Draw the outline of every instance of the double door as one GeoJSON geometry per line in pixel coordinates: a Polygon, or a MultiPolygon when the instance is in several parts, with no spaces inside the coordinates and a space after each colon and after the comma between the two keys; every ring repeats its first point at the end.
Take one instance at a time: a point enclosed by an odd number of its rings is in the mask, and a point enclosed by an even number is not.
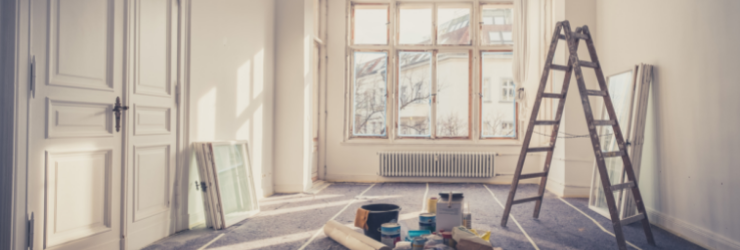
{"type": "Polygon", "coordinates": [[[178,6],[175,0],[31,0],[31,56],[35,62],[32,94],[30,98],[29,132],[28,214],[34,213],[33,249],[138,249],[174,232],[172,206],[177,153],[177,123],[178,39],[178,6]]]}

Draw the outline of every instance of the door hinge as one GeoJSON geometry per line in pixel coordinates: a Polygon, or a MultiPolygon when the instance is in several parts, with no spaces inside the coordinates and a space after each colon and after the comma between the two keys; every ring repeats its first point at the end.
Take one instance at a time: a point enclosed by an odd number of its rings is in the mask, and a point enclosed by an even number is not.
{"type": "Polygon", "coordinates": [[[30,216],[27,221],[27,243],[28,249],[34,250],[33,244],[34,242],[34,214],[35,213],[31,212],[30,216]]]}
{"type": "Polygon", "coordinates": [[[35,98],[35,91],[36,73],[35,56],[32,56],[32,57],[29,69],[29,74],[30,72],[29,79],[29,90],[31,93],[31,97],[34,98],[35,98]]]}

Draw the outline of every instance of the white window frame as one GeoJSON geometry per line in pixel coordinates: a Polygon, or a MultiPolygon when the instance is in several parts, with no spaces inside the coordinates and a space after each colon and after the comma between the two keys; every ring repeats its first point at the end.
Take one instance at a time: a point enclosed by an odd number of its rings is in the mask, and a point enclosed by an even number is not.
{"type": "MultiPolygon", "coordinates": [[[[472,142],[480,142],[484,144],[507,145],[519,145],[520,137],[517,130],[517,137],[483,137],[481,133],[482,83],[481,74],[482,52],[499,51],[513,51],[513,45],[482,45],[480,36],[482,23],[481,12],[484,6],[496,5],[505,8],[513,8],[512,0],[398,0],[347,0],[346,51],[346,95],[345,143],[396,144],[468,144],[472,142]],[[432,99],[431,124],[432,135],[428,137],[398,137],[398,51],[428,51],[433,53],[432,67],[432,94],[436,94],[437,81],[436,72],[436,57],[438,52],[460,52],[465,51],[470,53],[469,117],[467,138],[451,137],[435,138],[436,128],[436,100],[432,99]],[[355,51],[384,51],[388,53],[387,78],[386,132],[384,136],[357,136],[353,135],[354,78],[353,55],[355,51]],[[367,4],[378,5],[388,5],[388,44],[382,45],[357,45],[353,44],[354,28],[354,6],[367,4]],[[471,7],[470,35],[470,45],[437,45],[437,5],[467,5],[471,7]],[[432,5],[432,33],[433,41],[431,45],[413,45],[399,44],[399,36],[397,32],[400,28],[399,18],[401,5],[432,5]]],[[[516,113],[515,121],[518,120],[518,111],[516,113]]],[[[491,91],[495,91],[493,85],[491,91]]],[[[516,121],[514,126],[518,126],[516,121]]]]}

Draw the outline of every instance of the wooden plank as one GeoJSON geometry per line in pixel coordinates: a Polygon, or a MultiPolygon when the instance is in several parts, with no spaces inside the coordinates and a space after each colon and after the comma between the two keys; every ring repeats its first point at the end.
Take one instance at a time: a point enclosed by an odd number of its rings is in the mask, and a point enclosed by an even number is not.
{"type": "Polygon", "coordinates": [[[615,121],[611,120],[595,120],[594,123],[594,125],[599,126],[610,126],[615,124],[615,121]]]}
{"type": "Polygon", "coordinates": [[[542,120],[540,121],[535,121],[535,125],[553,125],[558,124],[561,122],[559,121],[542,120]]]}
{"type": "Polygon", "coordinates": [[[527,149],[527,152],[541,152],[552,151],[553,149],[553,147],[532,147],[527,149]]]}
{"type": "Polygon", "coordinates": [[[577,39],[588,40],[588,36],[587,35],[576,32],[575,32],[571,34],[571,36],[577,38],[577,39]]]}
{"type": "Polygon", "coordinates": [[[550,68],[550,69],[555,70],[567,71],[568,67],[569,66],[562,65],[552,64],[550,68]]]}
{"type": "Polygon", "coordinates": [[[598,67],[598,63],[585,61],[579,61],[580,66],[585,67],[592,68],[596,68],[598,67]]]}
{"type": "Polygon", "coordinates": [[[543,177],[547,176],[548,173],[546,172],[536,172],[538,173],[534,173],[524,174],[520,176],[520,179],[526,179],[539,177],[543,177]]]}
{"type": "Polygon", "coordinates": [[[512,203],[512,205],[515,204],[523,203],[533,201],[542,199],[542,196],[533,196],[535,197],[530,197],[518,200],[514,200],[512,203]]]}
{"type": "Polygon", "coordinates": [[[599,90],[586,90],[586,95],[595,96],[606,96],[605,91],[599,90]]]}
{"type": "Polygon", "coordinates": [[[542,97],[545,98],[555,98],[562,99],[564,95],[565,94],[551,93],[543,93],[542,97]]]}
{"type": "Polygon", "coordinates": [[[634,182],[633,181],[629,181],[629,182],[622,183],[620,184],[612,185],[611,188],[612,191],[615,191],[627,188],[631,188],[635,186],[634,182]]]}
{"type": "Polygon", "coordinates": [[[640,213],[633,216],[631,216],[620,221],[620,224],[623,226],[629,225],[630,224],[641,220],[645,218],[644,214],[640,213]]]}
{"type": "Polygon", "coordinates": [[[609,152],[602,152],[602,156],[605,157],[613,157],[622,156],[622,152],[620,151],[613,151],[609,152]]]}

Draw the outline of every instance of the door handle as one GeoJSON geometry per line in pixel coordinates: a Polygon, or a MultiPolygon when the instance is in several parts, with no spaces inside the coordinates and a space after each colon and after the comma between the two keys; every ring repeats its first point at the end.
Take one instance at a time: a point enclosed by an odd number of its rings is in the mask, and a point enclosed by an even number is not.
{"type": "Polygon", "coordinates": [[[120,122],[122,110],[123,111],[129,110],[127,109],[130,107],[126,106],[122,106],[120,101],[120,97],[117,97],[116,100],[114,107],[112,110],[114,112],[116,123],[116,132],[119,132],[120,130],[120,122]]]}

